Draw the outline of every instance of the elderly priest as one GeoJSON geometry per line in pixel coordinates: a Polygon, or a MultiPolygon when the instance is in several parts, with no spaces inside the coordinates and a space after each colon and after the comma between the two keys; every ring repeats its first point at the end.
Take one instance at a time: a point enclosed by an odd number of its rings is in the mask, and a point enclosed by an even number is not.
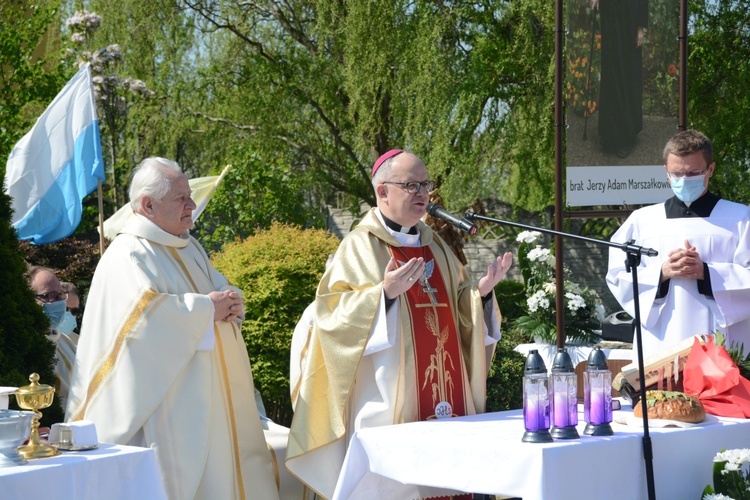
{"type": "Polygon", "coordinates": [[[188,234],[195,206],[186,177],[175,162],[159,158],[147,158],[136,168],[130,188],[130,204],[136,215],[129,220],[103,256],[95,272],[88,297],[66,415],[67,420],[94,420],[101,441],[154,448],[170,499],[210,498],[215,499],[245,498],[270,499],[279,498],[271,458],[264,439],[255,399],[251,369],[239,324],[244,315],[241,291],[229,284],[226,278],[213,268],[200,244],[188,234]]]}

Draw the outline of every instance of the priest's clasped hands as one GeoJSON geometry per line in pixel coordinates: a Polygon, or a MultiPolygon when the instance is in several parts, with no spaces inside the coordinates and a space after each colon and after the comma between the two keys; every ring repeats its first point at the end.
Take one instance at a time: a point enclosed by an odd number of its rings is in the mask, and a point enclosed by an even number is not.
{"type": "Polygon", "coordinates": [[[703,263],[695,247],[691,245],[689,241],[685,240],[685,248],[678,248],[670,252],[667,259],[662,263],[662,281],[673,278],[681,277],[684,278],[691,278],[700,280],[704,279],[704,268],[703,263]]]}
{"type": "Polygon", "coordinates": [[[244,299],[236,292],[229,290],[223,291],[215,291],[208,294],[214,304],[214,322],[224,321],[229,322],[244,318],[244,308],[243,310],[244,299]]]}

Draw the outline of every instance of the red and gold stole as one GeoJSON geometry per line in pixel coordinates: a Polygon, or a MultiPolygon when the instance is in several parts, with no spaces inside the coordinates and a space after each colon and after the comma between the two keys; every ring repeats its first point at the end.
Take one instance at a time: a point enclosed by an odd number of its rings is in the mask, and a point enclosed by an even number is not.
{"type": "Polygon", "coordinates": [[[420,421],[431,419],[466,415],[463,357],[456,328],[456,323],[450,299],[439,268],[435,263],[434,256],[428,246],[421,247],[390,247],[400,266],[412,258],[423,257],[426,265],[424,272],[417,282],[405,293],[412,322],[412,340],[415,350],[414,354],[417,392],[419,398],[418,417],[420,421]]]}

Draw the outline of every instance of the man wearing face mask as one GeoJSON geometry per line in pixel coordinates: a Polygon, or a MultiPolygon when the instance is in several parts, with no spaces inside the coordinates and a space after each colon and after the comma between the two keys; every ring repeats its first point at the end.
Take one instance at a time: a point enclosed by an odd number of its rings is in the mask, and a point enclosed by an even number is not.
{"type": "MultiPolygon", "coordinates": [[[[665,202],[636,210],[613,236],[611,241],[621,243],[635,239],[635,244],[657,250],[660,255],[653,257],[643,256],[638,270],[639,298],[644,356],[650,356],[696,334],[707,334],[721,331],[727,338],[727,344],[743,343],[747,352],[750,346],[750,210],[747,206],[722,199],[709,191],[708,183],[714,172],[713,146],[705,135],[692,129],[678,133],[664,147],[665,170],[675,196],[665,202]]],[[[627,312],[634,316],[634,300],[632,290],[632,276],[625,268],[625,254],[618,248],[610,248],[609,268],[606,278],[610,290],[627,312]]]]}
{"type": "Polygon", "coordinates": [[[52,270],[39,266],[30,266],[28,272],[30,288],[34,291],[36,300],[40,305],[50,321],[50,329],[47,338],[56,345],[55,363],[56,387],[56,396],[60,401],[62,407],[64,409],[68,394],[76,352],[76,343],[68,333],[60,330],[66,315],[68,294],[64,291],[62,286],[52,270]]]}
{"type": "Polygon", "coordinates": [[[78,335],[74,330],[78,327],[77,318],[80,306],[80,296],[77,288],[73,283],[67,282],[61,282],[62,289],[67,294],[66,305],[66,311],[62,320],[58,328],[59,332],[67,334],[77,345],[78,339],[78,335]]]}

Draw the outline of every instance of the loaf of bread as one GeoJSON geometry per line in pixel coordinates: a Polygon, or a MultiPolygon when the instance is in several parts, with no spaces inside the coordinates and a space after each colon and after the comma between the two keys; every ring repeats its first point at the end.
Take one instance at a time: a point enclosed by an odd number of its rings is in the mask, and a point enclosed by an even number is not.
{"type": "MultiPolygon", "coordinates": [[[[701,402],[697,399],[680,392],[665,391],[657,390],[651,390],[646,392],[646,401],[649,419],[661,419],[672,420],[690,423],[699,423],[705,420],[706,414],[705,409],[701,402]]],[[[634,415],[637,417],[642,417],[642,408],[641,404],[637,404],[634,408],[634,415]]]]}

